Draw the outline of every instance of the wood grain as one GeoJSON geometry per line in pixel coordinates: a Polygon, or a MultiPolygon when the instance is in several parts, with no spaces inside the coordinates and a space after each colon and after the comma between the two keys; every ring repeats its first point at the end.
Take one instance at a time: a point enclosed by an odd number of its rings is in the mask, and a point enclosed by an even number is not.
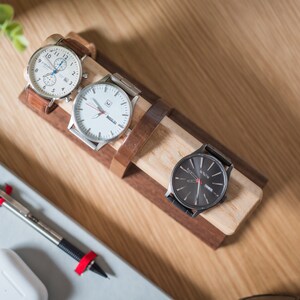
{"type": "MultiPolygon", "coordinates": [[[[183,213],[165,199],[166,188],[159,184],[144,172],[137,167],[131,169],[131,174],[128,174],[124,179],[126,183],[127,183],[147,199],[156,205],[165,212],[207,244],[214,249],[217,249],[225,239],[225,234],[206,220],[205,218],[200,217],[192,219],[183,213]]],[[[28,101],[28,91],[27,89],[20,94],[19,99],[31,110],[41,117],[41,121],[45,121],[53,126],[66,137],[72,141],[100,163],[109,168],[114,157],[117,153],[115,149],[109,145],[102,147],[101,152],[95,151],[88,147],[68,130],[68,124],[71,116],[63,109],[59,105],[54,111],[49,114],[45,114],[44,111],[39,109],[40,105],[38,103],[45,101],[35,94],[34,106],[32,101],[28,101]]]]}
{"type": "Polygon", "coordinates": [[[282,292],[299,293],[300,239],[299,205],[300,143],[299,131],[300,125],[300,55],[300,2],[295,0],[235,1],[106,1],[86,0],[82,6],[82,1],[47,1],[8,1],[16,7],[16,18],[23,24],[30,43],[29,49],[22,55],[17,53],[5,38],[1,37],[0,56],[1,77],[0,111],[0,159],[4,163],[132,264],[176,299],[234,299],[252,294],[282,292]],[[74,145],[32,112],[19,103],[17,96],[24,85],[23,70],[31,54],[45,37],[57,31],[65,34],[70,31],[83,32],[85,36],[97,41],[98,49],[177,109],[268,177],[269,182],[265,190],[263,203],[239,233],[228,240],[227,246],[214,252],[157,208],[112,174],[81,150],[74,151],[74,145]],[[64,164],[58,163],[63,156],[64,164]]]}
{"type": "Polygon", "coordinates": [[[140,120],[130,132],[125,140],[119,148],[114,156],[110,165],[110,170],[118,176],[122,178],[126,176],[126,172],[132,163],[134,159],[142,150],[146,143],[150,142],[152,135],[158,127],[163,118],[167,116],[172,109],[162,101],[159,99],[157,99],[144,114],[140,120]]]}

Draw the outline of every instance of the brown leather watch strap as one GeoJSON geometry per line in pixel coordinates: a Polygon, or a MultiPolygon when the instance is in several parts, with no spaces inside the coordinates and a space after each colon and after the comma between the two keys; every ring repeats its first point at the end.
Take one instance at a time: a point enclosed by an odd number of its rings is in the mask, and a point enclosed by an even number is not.
{"type": "Polygon", "coordinates": [[[70,38],[64,38],[66,39],[62,39],[56,44],[69,48],[75,52],[78,56],[80,58],[84,57],[85,56],[91,56],[89,49],[82,44],[75,40],[70,38]]]}
{"type": "Polygon", "coordinates": [[[148,110],[143,116],[133,129],[125,141],[116,153],[113,158],[110,166],[110,170],[120,177],[124,177],[126,171],[134,157],[140,152],[143,147],[149,139],[163,118],[170,113],[171,109],[170,107],[160,100],[157,100],[148,110]]]}
{"type": "Polygon", "coordinates": [[[54,102],[50,108],[49,105],[49,100],[47,100],[43,98],[36,93],[30,88],[26,88],[26,98],[24,99],[24,103],[25,102],[36,111],[38,112],[42,112],[48,114],[54,110],[57,106],[56,102],[55,104],[54,102]]]}
{"type": "Polygon", "coordinates": [[[91,42],[86,40],[86,39],[81,36],[80,36],[74,32],[70,32],[67,36],[69,38],[75,40],[88,49],[89,53],[90,53],[89,56],[93,59],[95,60],[97,56],[97,50],[94,43],[91,42]]]}

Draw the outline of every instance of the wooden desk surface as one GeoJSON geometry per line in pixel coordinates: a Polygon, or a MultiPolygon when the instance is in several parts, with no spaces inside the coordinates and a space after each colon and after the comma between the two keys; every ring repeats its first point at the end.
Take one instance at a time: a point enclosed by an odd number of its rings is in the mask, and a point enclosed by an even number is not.
{"type": "Polygon", "coordinates": [[[83,1],[55,1],[26,0],[22,1],[10,1],[16,9],[17,18],[24,26],[30,46],[25,53],[19,55],[5,38],[1,37],[0,56],[1,81],[0,86],[0,160],[99,238],[172,296],[178,299],[232,299],[259,293],[287,292],[300,294],[300,201],[300,153],[300,2],[275,0],[256,1],[83,1]],[[19,103],[17,97],[24,85],[23,70],[32,53],[48,35],[57,32],[65,34],[70,31],[86,32],[86,37],[91,37],[101,51],[172,105],[181,110],[195,122],[266,175],[269,179],[262,205],[236,235],[228,239],[225,246],[215,252],[104,168],[29,110],[19,103]]]}

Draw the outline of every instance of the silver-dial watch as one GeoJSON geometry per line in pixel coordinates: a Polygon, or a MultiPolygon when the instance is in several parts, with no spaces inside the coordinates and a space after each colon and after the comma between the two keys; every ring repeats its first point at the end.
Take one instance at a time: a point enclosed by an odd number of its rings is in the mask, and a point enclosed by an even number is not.
{"type": "Polygon", "coordinates": [[[107,75],[99,81],[91,84],[80,90],[75,98],[71,117],[68,128],[73,134],[94,150],[98,151],[102,147],[108,143],[117,139],[126,132],[130,124],[133,112],[133,109],[141,91],[131,83],[120,75],[116,73],[107,75]]]}
{"type": "Polygon", "coordinates": [[[62,41],[69,41],[69,43],[62,43],[59,41],[54,45],[47,45],[37,50],[31,57],[27,66],[26,73],[27,87],[29,87],[37,94],[43,98],[49,100],[48,107],[51,107],[56,100],[66,99],[66,101],[69,101],[70,94],[76,89],[77,89],[81,81],[82,77],[86,78],[87,74],[83,74],[82,67],[82,63],[86,56],[84,53],[76,51],[77,48],[71,49],[71,46],[77,41],[70,43],[70,39],[62,41]]]}

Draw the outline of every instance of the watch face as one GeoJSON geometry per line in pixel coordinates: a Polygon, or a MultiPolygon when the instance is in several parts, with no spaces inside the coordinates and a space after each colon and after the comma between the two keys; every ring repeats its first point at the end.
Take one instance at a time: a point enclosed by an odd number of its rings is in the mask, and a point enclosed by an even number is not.
{"type": "Polygon", "coordinates": [[[75,100],[73,109],[73,113],[75,124],[79,131],[87,138],[95,142],[105,141],[109,141],[114,139],[121,135],[128,127],[131,118],[132,108],[130,100],[126,93],[119,87],[111,83],[97,83],[95,84],[91,84],[80,91],[75,100]]]}
{"type": "Polygon", "coordinates": [[[196,209],[206,209],[215,205],[222,199],[225,194],[227,187],[227,182],[228,182],[226,170],[220,161],[213,156],[199,153],[200,154],[193,154],[183,158],[174,168],[172,176],[172,183],[173,191],[178,201],[182,203],[185,206],[196,209]]]}
{"type": "Polygon", "coordinates": [[[51,46],[47,46],[40,49],[34,53],[29,62],[27,72],[29,81],[31,86],[38,94],[47,99],[62,98],[68,95],[76,88],[80,81],[82,76],[82,69],[80,60],[74,52],[64,47],[52,45],[51,46]]]}

